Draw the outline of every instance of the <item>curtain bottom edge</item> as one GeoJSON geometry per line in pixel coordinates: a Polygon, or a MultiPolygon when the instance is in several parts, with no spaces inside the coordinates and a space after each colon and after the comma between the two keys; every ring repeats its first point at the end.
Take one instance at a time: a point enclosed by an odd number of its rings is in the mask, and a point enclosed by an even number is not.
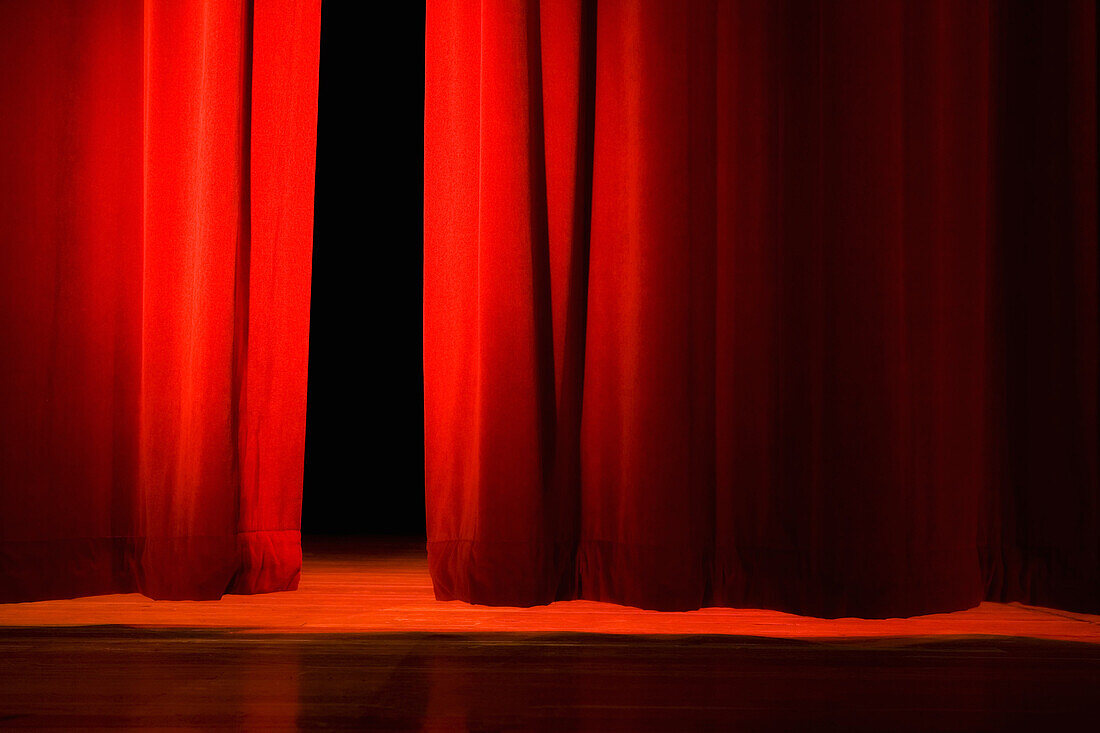
{"type": "Polygon", "coordinates": [[[224,535],[193,537],[119,537],[58,540],[0,542],[0,603],[16,603],[137,592],[156,600],[215,600],[226,594],[255,594],[297,589],[301,567],[301,538],[298,530],[263,530],[224,535]]]}
{"type": "Polygon", "coordinates": [[[589,600],[660,611],[686,611],[709,607],[756,608],[822,618],[900,618],[965,610],[986,601],[1026,603],[1088,613],[1100,612],[1100,576],[1095,563],[1084,562],[1084,568],[1049,557],[991,552],[977,547],[933,549],[917,553],[871,553],[859,558],[824,558],[805,552],[759,548],[729,547],[683,553],[666,549],[599,541],[565,542],[489,542],[458,540],[428,541],[429,566],[436,598],[489,606],[532,607],[560,600],[589,600]]]}

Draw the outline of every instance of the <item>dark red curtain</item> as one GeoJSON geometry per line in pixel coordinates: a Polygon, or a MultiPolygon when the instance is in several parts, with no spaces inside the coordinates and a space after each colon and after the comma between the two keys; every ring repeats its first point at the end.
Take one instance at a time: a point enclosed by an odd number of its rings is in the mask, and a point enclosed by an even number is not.
{"type": "Polygon", "coordinates": [[[1095,2],[734,0],[729,2],[428,0],[425,153],[425,395],[429,558],[438,598],[524,606],[581,597],[665,610],[717,605],[765,607],[824,616],[898,616],[965,608],[991,598],[1100,612],[1100,488],[1098,484],[1097,36],[1095,2]]]}
{"type": "Polygon", "coordinates": [[[0,602],[139,590],[155,598],[215,598],[226,592],[259,592],[296,588],[301,558],[299,533],[305,408],[320,0],[145,0],[17,0],[0,3],[0,492],[0,602]]]}

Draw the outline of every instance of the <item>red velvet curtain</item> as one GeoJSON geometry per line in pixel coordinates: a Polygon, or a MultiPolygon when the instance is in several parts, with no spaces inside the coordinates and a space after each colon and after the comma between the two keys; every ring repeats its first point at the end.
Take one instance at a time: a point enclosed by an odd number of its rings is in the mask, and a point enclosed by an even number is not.
{"type": "Polygon", "coordinates": [[[988,598],[1100,611],[1100,489],[1098,485],[1097,35],[1095,2],[813,0],[617,0],[544,2],[428,0],[425,153],[425,395],[429,558],[438,598],[525,606],[578,597],[666,610],[718,605],[765,607],[825,616],[897,616],[966,608],[988,598]]]}
{"type": "Polygon", "coordinates": [[[301,558],[299,533],[305,408],[320,0],[96,0],[19,0],[0,3],[0,512],[0,602],[136,591],[158,598],[215,598],[226,592],[257,592],[296,588],[301,558]]]}

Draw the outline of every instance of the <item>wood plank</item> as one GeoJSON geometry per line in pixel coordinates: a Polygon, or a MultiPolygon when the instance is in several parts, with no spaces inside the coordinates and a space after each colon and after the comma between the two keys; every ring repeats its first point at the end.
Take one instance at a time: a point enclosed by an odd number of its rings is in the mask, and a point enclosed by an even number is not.
{"type": "Polygon", "coordinates": [[[136,594],[18,604],[0,605],[0,626],[80,626],[109,624],[142,627],[236,628],[278,632],[481,632],[656,634],[722,634],[796,639],[857,638],[921,639],[930,637],[988,635],[1100,643],[1100,616],[1011,604],[984,603],[972,610],[902,619],[867,620],[851,619],[827,620],[756,609],[711,608],[681,613],[655,612],[589,601],[567,601],[530,609],[486,607],[434,600],[422,541],[308,540],[299,591],[251,596],[227,596],[219,601],[197,602],[153,601],[136,594]]]}

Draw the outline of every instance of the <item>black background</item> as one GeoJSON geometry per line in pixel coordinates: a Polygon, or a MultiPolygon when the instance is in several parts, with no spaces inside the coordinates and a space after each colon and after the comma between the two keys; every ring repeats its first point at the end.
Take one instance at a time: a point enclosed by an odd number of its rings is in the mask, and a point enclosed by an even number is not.
{"type": "Polygon", "coordinates": [[[307,427],[302,532],[314,534],[424,535],[423,459],[422,314],[421,308],[422,260],[424,5],[416,2],[367,3],[356,0],[324,0],[322,18],[307,427]]]}

